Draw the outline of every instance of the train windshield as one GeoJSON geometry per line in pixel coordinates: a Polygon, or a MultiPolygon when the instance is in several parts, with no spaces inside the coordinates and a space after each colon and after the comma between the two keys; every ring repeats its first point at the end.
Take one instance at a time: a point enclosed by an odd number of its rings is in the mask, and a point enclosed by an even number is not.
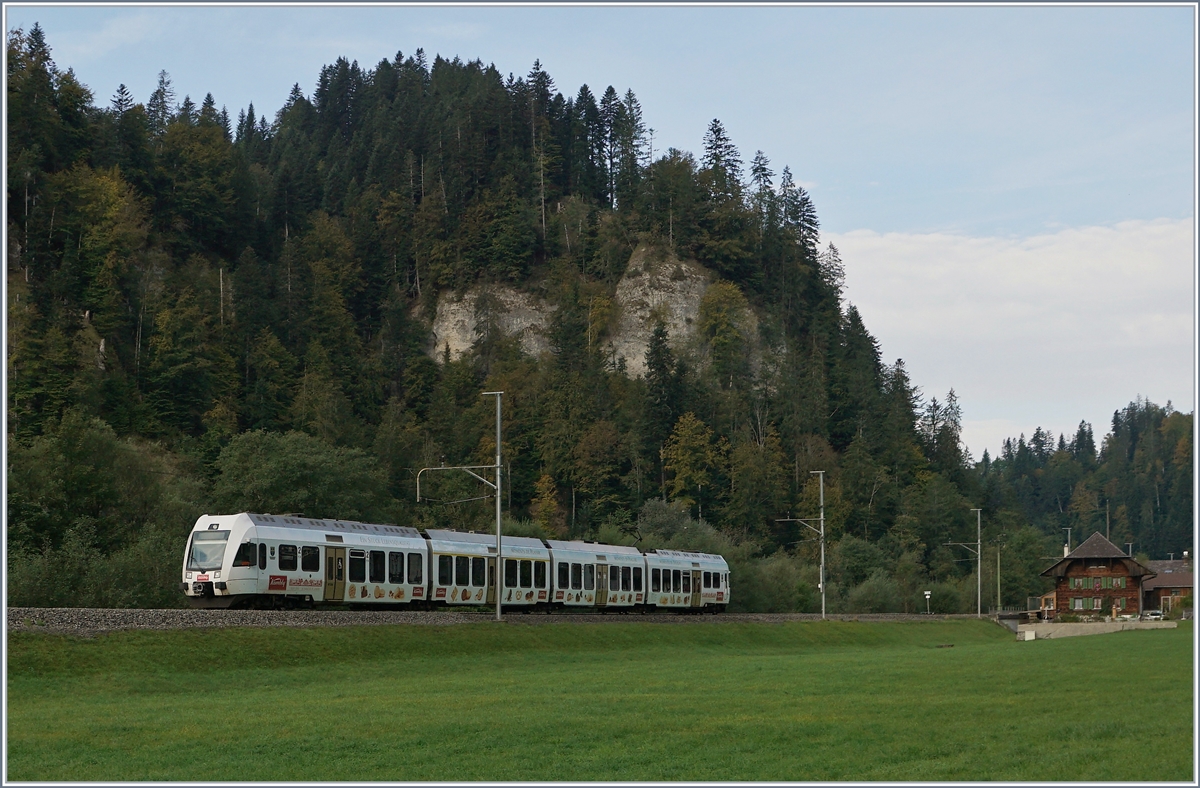
{"type": "Polygon", "coordinates": [[[201,531],[194,533],[187,563],[186,570],[203,571],[221,569],[223,557],[230,531],[201,531]]]}

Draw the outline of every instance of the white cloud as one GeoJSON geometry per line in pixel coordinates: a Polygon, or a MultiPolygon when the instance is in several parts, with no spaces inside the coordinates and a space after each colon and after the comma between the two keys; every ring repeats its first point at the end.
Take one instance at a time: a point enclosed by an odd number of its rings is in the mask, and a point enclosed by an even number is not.
{"type": "Polygon", "coordinates": [[[157,43],[159,37],[179,32],[172,31],[168,18],[160,13],[141,12],[110,18],[98,27],[67,30],[56,33],[52,42],[54,56],[57,62],[66,66],[77,66],[89,64],[113,53],[125,51],[130,47],[148,42],[157,43]]]}
{"type": "Polygon", "coordinates": [[[881,344],[885,361],[904,357],[913,381],[928,394],[941,397],[953,386],[964,410],[964,438],[977,458],[986,446],[994,455],[1003,437],[1032,432],[1036,426],[1070,434],[1082,418],[1092,422],[1098,439],[1106,432],[1111,413],[1141,395],[1161,405],[1171,399],[1178,410],[1192,410],[1195,376],[1193,338],[1195,267],[1192,219],[1123,222],[1111,227],[1071,228],[1025,238],[975,237],[943,233],[915,234],[858,231],[827,236],[839,249],[847,271],[847,298],[859,308],[868,327],[881,344]]]}

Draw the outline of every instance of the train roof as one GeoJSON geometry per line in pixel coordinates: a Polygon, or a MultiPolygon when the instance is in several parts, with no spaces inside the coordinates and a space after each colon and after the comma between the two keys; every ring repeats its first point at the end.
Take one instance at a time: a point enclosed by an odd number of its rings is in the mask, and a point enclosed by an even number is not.
{"type": "Polygon", "coordinates": [[[298,516],[246,513],[254,524],[282,528],[290,528],[327,531],[338,533],[360,533],[366,535],[395,535],[421,539],[421,535],[416,528],[387,524],[376,524],[345,520],[331,520],[298,516]]]}
{"type": "MultiPolygon", "coordinates": [[[[447,544],[470,544],[488,548],[488,551],[494,553],[496,538],[494,534],[471,532],[464,532],[442,529],[426,529],[425,532],[438,549],[447,544]]],[[[547,548],[540,539],[516,536],[502,536],[502,547],[506,555],[536,555],[542,557],[547,557],[547,548]]]]}
{"type": "Polygon", "coordinates": [[[620,563],[640,563],[642,559],[642,552],[637,547],[606,544],[593,542],[547,540],[547,543],[556,554],[586,555],[590,559],[620,563]]]}
{"type": "Polygon", "coordinates": [[[720,555],[689,551],[669,550],[651,550],[646,553],[647,559],[653,562],[675,566],[685,566],[700,567],[704,565],[716,565],[728,570],[728,565],[725,559],[720,555]]]}

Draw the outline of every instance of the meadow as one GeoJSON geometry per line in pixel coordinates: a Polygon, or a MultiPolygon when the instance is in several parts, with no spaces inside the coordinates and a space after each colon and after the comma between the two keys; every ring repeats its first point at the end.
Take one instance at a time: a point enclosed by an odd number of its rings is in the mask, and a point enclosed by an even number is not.
{"type": "Polygon", "coordinates": [[[990,621],[934,620],[918,623],[865,622],[650,624],[492,624],[334,628],[125,631],[87,639],[36,633],[10,633],[8,641],[8,781],[266,781],[825,780],[1176,781],[1193,780],[1193,627],[1021,643],[990,621]]]}

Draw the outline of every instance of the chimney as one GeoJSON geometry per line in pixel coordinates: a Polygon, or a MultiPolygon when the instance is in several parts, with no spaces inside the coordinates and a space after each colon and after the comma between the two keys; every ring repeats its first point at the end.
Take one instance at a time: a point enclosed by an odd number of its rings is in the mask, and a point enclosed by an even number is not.
{"type": "Polygon", "coordinates": [[[1064,549],[1063,554],[1066,558],[1069,554],[1069,546],[1068,544],[1064,544],[1064,549]]]}

